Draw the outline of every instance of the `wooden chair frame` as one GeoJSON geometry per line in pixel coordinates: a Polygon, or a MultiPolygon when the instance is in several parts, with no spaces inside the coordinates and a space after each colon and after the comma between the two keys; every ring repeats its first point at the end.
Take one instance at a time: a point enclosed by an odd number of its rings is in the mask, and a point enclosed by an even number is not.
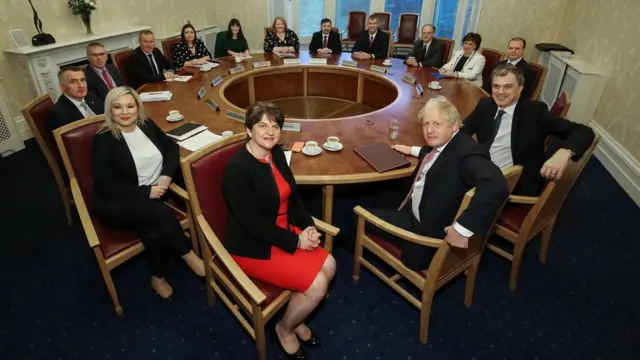
{"type": "MultiPolygon", "coordinates": [[[[212,144],[182,159],[181,164],[188,192],[198,226],[197,227],[206,270],[207,296],[209,307],[215,306],[216,294],[255,341],[259,360],[266,360],[266,342],[265,325],[288,301],[293,293],[287,290],[283,291],[276,299],[267,306],[263,305],[267,297],[241,269],[235,262],[209,224],[204,216],[199,202],[191,168],[194,163],[211,153],[234,143],[246,141],[247,135],[243,133],[234,135],[228,138],[212,144]],[[222,265],[222,267],[212,260],[214,255],[222,265]]],[[[339,233],[339,229],[320,220],[313,218],[316,227],[325,233],[325,249],[330,253],[333,246],[333,238],[339,233]]]]}
{"type": "Polygon", "coordinates": [[[59,163],[47,144],[44,137],[40,132],[31,114],[32,109],[41,103],[47,101],[51,101],[53,107],[53,102],[49,94],[45,94],[29,102],[22,110],[23,116],[27,122],[31,131],[44,155],[47,162],[52,172],[61,197],[62,202],[64,206],[68,225],[71,226],[72,224],[71,205],[75,203],[70,195],[71,189],[65,184],[62,170],[59,163]]]}
{"type": "Polygon", "coordinates": [[[395,44],[393,40],[393,35],[389,30],[385,30],[379,29],[382,31],[387,34],[389,38],[388,47],[387,57],[390,58],[392,57],[395,50],[394,49],[395,44]]]}
{"type": "Polygon", "coordinates": [[[536,63],[530,62],[529,61],[529,65],[534,68],[535,68],[542,73],[541,74],[539,78],[539,80],[531,95],[531,99],[536,100],[537,100],[544,84],[545,83],[548,70],[548,68],[542,65],[536,63]]]}
{"type": "MultiPolygon", "coordinates": [[[[560,99],[561,99],[565,102],[565,106],[562,110],[557,116],[559,118],[565,118],[571,106],[571,102],[566,91],[563,91],[558,98],[554,103],[554,105],[560,99]]],[[[545,151],[547,150],[552,137],[553,136],[548,136],[546,137],[544,145],[545,151]]],[[[553,105],[552,107],[551,111],[552,109],[553,111],[553,105]]]]}
{"type": "Polygon", "coordinates": [[[510,253],[491,243],[487,244],[488,249],[512,262],[509,287],[514,292],[516,288],[522,258],[526,245],[537,235],[542,232],[542,239],[539,257],[540,262],[546,263],[551,236],[556,219],[568,194],[591,156],[600,139],[598,134],[589,148],[578,162],[574,163],[570,162],[566,170],[570,167],[576,167],[575,173],[571,176],[564,176],[558,182],[554,181],[549,182],[539,197],[518,196],[514,195],[510,196],[509,202],[517,204],[527,204],[532,206],[522,224],[519,233],[514,232],[499,223],[495,227],[496,234],[514,244],[514,252],[510,253]],[[564,188],[564,193],[554,194],[559,183],[565,181],[570,182],[564,188]],[[555,200],[555,204],[547,204],[555,200]]]}
{"type": "MultiPolygon", "coordinates": [[[[71,123],[55,130],[54,135],[70,180],[71,191],[74,199],[81,223],[90,247],[93,249],[95,255],[102,275],[113,303],[115,310],[118,315],[122,315],[123,310],[119,300],[115,286],[110,272],[118,266],[140,253],[145,249],[141,241],[132,246],[123,250],[108,258],[105,258],[100,248],[100,241],[92,221],[81,190],[64,143],[62,139],[62,134],[81,127],[104,121],[104,115],[98,115],[71,123]]],[[[194,224],[189,207],[187,213],[185,213],[170,205],[177,212],[181,213],[186,218],[180,222],[183,229],[189,229],[192,242],[197,244],[197,239],[195,235],[195,227],[189,225],[194,224]]],[[[170,190],[184,200],[188,202],[187,192],[175,184],[171,184],[170,190]]]]}
{"type": "MultiPolygon", "coordinates": [[[[420,327],[419,338],[422,343],[427,343],[431,307],[435,291],[463,272],[467,276],[464,302],[467,307],[471,307],[476,275],[483,251],[489,233],[475,236],[469,240],[469,249],[465,250],[452,248],[446,241],[416,234],[393,225],[377,217],[358,205],[354,210],[358,216],[356,242],[354,252],[354,264],[353,277],[354,281],[358,281],[361,264],[420,310],[420,327]],[[365,221],[401,239],[420,245],[438,249],[435,254],[428,269],[423,272],[417,272],[408,268],[398,259],[365,234],[365,221]],[[394,269],[398,273],[391,276],[386,275],[374,265],[363,257],[363,249],[367,249],[394,269]],[[420,289],[422,296],[420,300],[416,298],[398,284],[400,278],[404,278],[420,289]],[[477,251],[469,256],[468,252],[477,251]]],[[[511,192],[517,183],[522,172],[522,166],[515,166],[503,171],[511,192]]],[[[457,219],[468,206],[475,191],[473,188],[465,195],[456,217],[457,219]]]]}

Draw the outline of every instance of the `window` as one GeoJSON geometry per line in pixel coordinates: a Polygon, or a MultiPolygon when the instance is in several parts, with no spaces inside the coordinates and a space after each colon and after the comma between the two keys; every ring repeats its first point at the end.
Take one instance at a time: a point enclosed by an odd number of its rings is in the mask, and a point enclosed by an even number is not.
{"type": "Polygon", "coordinates": [[[400,13],[415,13],[420,14],[422,10],[422,0],[385,0],[385,12],[389,12],[392,16],[391,19],[390,30],[394,33],[397,31],[399,24],[400,13]]]}
{"type": "Polygon", "coordinates": [[[349,11],[363,11],[368,14],[370,13],[371,0],[337,0],[337,7],[335,25],[340,28],[340,31],[345,31],[347,24],[349,20],[349,11]]]}
{"type": "Polygon", "coordinates": [[[436,36],[451,39],[454,37],[454,30],[456,23],[456,17],[458,6],[458,0],[436,0],[436,7],[434,17],[434,24],[436,27],[436,36]]]}
{"type": "Polygon", "coordinates": [[[323,17],[324,19],[324,0],[300,0],[299,13],[299,36],[311,36],[315,32],[320,30],[320,22],[323,17]]]}

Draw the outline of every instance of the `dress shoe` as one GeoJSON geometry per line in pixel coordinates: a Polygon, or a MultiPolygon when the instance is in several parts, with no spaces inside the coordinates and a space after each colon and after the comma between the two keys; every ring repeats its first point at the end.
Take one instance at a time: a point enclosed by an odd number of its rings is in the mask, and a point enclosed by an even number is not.
{"type": "Polygon", "coordinates": [[[299,348],[295,353],[291,354],[288,353],[284,348],[281,343],[274,325],[272,329],[272,341],[276,343],[280,349],[286,356],[288,359],[299,360],[307,360],[308,358],[307,354],[301,346],[299,348]]]}
{"type": "Polygon", "coordinates": [[[306,346],[312,347],[316,347],[320,345],[321,345],[321,341],[320,338],[319,338],[313,334],[311,335],[309,339],[305,340],[304,340],[299,336],[296,333],[296,335],[302,344],[306,346]]]}

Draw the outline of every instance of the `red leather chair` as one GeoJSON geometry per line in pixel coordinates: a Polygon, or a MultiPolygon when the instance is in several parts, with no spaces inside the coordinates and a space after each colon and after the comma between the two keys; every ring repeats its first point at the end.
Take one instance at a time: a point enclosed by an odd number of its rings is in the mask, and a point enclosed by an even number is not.
{"type": "Polygon", "coordinates": [[[442,38],[438,37],[436,39],[440,41],[442,43],[443,47],[443,57],[442,64],[446,64],[450,60],[452,55],[455,42],[454,40],[446,38],[442,38]]]}
{"type": "Polygon", "coordinates": [[[492,82],[492,73],[496,66],[501,61],[506,57],[505,53],[494,49],[488,48],[483,48],[481,53],[485,57],[486,61],[483,70],[482,74],[483,78],[483,84],[488,84],[489,89],[492,82]]]}
{"type": "MultiPolygon", "coordinates": [[[[391,13],[387,12],[379,12],[371,14],[377,17],[378,24],[378,28],[382,30],[390,31],[391,17],[391,13]]],[[[391,38],[390,41],[392,40],[391,38]]]]}
{"type": "Polygon", "coordinates": [[[129,72],[130,71],[128,67],[128,61],[131,55],[132,55],[133,49],[129,48],[119,50],[110,54],[111,62],[115,65],[119,72],[125,84],[131,84],[132,77],[129,72]]]}
{"type": "Polygon", "coordinates": [[[183,40],[182,39],[181,36],[176,36],[162,40],[161,44],[165,57],[173,63],[174,59],[173,58],[173,46],[183,40]]]}
{"type": "Polygon", "coordinates": [[[401,13],[400,16],[399,25],[397,35],[397,41],[395,41],[395,48],[398,49],[399,48],[412,49],[417,36],[418,28],[419,14],[411,13],[401,13]]]}
{"type": "Polygon", "coordinates": [[[45,94],[35,99],[30,102],[22,109],[22,113],[28,124],[32,133],[36,140],[52,172],[60,194],[69,226],[72,224],[71,207],[73,201],[70,195],[70,190],[65,181],[66,173],[61,166],[61,158],[52,133],[47,129],[46,122],[48,114],[54,105],[49,94],[45,94]]]}
{"type": "Polygon", "coordinates": [[[544,83],[548,69],[540,64],[529,62],[531,68],[534,73],[533,84],[533,90],[531,94],[531,99],[537,100],[541,91],[543,83],[544,83]]]}
{"type": "Polygon", "coordinates": [[[571,106],[571,103],[568,96],[567,92],[563,91],[558,98],[554,103],[550,110],[553,115],[559,118],[564,118],[567,114],[571,106]]]}
{"type": "MultiPolygon", "coordinates": [[[[182,159],[181,164],[198,227],[198,232],[206,268],[207,295],[210,307],[214,305],[217,294],[243,327],[255,339],[259,360],[266,360],[265,325],[288,301],[292,294],[291,292],[250,278],[241,270],[221,243],[219,236],[224,234],[228,213],[222,190],[223,170],[231,158],[246,142],[246,133],[235,135],[219,142],[210,145],[182,159]]],[[[339,229],[313,218],[318,229],[325,232],[325,248],[330,252],[334,236],[338,233],[339,229]]]]}
{"type": "MultiPolygon", "coordinates": [[[[103,225],[89,213],[92,206],[94,181],[92,167],[92,154],[93,138],[104,122],[104,115],[99,115],[72,123],[55,130],[54,134],[61,156],[70,179],[70,185],[73,196],[86,237],[96,257],[101,272],[114,305],[117,314],[122,315],[122,309],[110,272],[118,266],[144,250],[142,243],[135,232],[114,230],[103,225]]],[[[190,215],[172,207],[184,230],[188,228],[190,215]]],[[[180,188],[172,184],[171,189],[179,195],[187,195],[184,191],[175,191],[180,188]]]]}
{"type": "Polygon", "coordinates": [[[344,36],[342,42],[343,50],[347,51],[349,47],[354,45],[360,33],[365,30],[367,21],[367,16],[366,12],[360,11],[349,11],[349,20],[346,27],[346,36],[344,36]]]}

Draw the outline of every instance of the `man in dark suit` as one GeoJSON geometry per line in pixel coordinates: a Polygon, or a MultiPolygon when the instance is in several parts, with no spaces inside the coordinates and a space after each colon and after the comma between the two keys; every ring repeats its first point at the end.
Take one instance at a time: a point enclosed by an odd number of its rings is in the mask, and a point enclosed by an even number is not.
{"type": "Polygon", "coordinates": [[[492,75],[492,97],[481,99],[474,110],[464,121],[463,132],[477,135],[478,142],[484,144],[490,152],[492,161],[502,169],[515,165],[522,165],[524,169],[514,193],[527,196],[538,196],[544,188],[546,179],[559,179],[570,160],[577,161],[589,147],[596,136],[591,128],[568,120],[556,117],[549,112],[546,104],[538,101],[522,98],[524,75],[520,69],[510,64],[496,66],[492,75]],[[545,140],[550,134],[564,140],[561,148],[557,152],[545,162],[545,140]]]}
{"type": "MultiPolygon", "coordinates": [[[[515,66],[523,72],[524,78],[523,90],[521,96],[523,98],[530,99],[533,94],[534,88],[535,72],[523,57],[526,46],[526,40],[519,37],[513,37],[508,44],[508,48],[507,59],[500,62],[496,65],[510,64],[515,66]]],[[[484,84],[483,88],[490,94],[492,91],[490,82],[489,84],[484,84]]]]}
{"type": "Polygon", "coordinates": [[[378,29],[378,21],[375,15],[369,16],[367,25],[368,30],[363,31],[357,38],[352,51],[353,53],[353,57],[357,59],[370,59],[385,58],[388,56],[389,44],[389,35],[383,31],[378,29]]]}
{"type": "Polygon", "coordinates": [[[311,42],[309,46],[309,51],[313,52],[317,52],[319,54],[341,53],[341,43],[339,34],[335,31],[331,31],[332,27],[332,23],[330,19],[324,18],[321,22],[321,31],[316,32],[313,34],[311,42]]]}
{"type": "Polygon", "coordinates": [[[422,39],[414,42],[414,47],[408,55],[405,64],[412,66],[441,68],[444,63],[444,51],[443,46],[434,36],[436,30],[435,26],[431,24],[423,25],[421,32],[422,34],[422,39]]]}
{"type": "Polygon", "coordinates": [[[63,92],[56,103],[48,114],[47,123],[47,127],[50,132],[56,129],[72,122],[96,115],[104,114],[104,106],[103,102],[92,94],[87,92],[87,86],[84,71],[78,67],[69,66],[61,69],[58,73],[60,88],[63,92]]]}
{"type": "Polygon", "coordinates": [[[173,64],[164,56],[160,50],[155,47],[155,40],[153,32],[149,30],[142,30],[139,35],[140,46],[135,49],[130,57],[128,66],[132,77],[132,87],[137,88],[147,83],[158,82],[173,78],[174,72],[173,64]]]}
{"type": "Polygon", "coordinates": [[[87,54],[89,65],[84,69],[87,86],[87,91],[91,93],[101,100],[104,101],[109,90],[124,85],[123,81],[116,67],[111,64],[107,64],[107,54],[103,44],[94,42],[87,45],[87,54]]]}
{"type": "MultiPolygon", "coordinates": [[[[419,160],[415,170],[410,178],[412,182],[398,209],[369,209],[373,214],[394,225],[415,233],[435,238],[443,238],[454,247],[468,248],[468,239],[475,234],[486,234],[489,230],[509,194],[508,186],[502,173],[491,161],[487,149],[474,141],[468,134],[459,132],[461,125],[460,116],[454,105],[441,95],[429,100],[419,114],[426,146],[418,147],[414,146],[394,145],[394,149],[406,155],[418,156],[419,160]],[[454,223],[458,210],[467,191],[475,187],[475,193],[468,207],[454,223]]],[[[428,268],[436,249],[420,245],[393,237],[373,229],[366,229],[369,234],[375,235],[400,245],[402,251],[401,260],[409,268],[416,271],[424,270],[428,268]]]]}

